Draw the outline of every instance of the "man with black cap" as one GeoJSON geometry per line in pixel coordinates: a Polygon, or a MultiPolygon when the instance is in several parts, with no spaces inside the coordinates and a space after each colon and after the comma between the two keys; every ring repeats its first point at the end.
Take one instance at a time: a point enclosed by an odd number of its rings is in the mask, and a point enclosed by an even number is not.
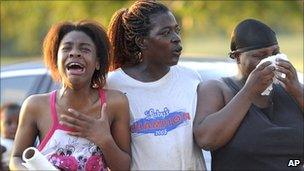
{"type": "Polygon", "coordinates": [[[280,59],[276,60],[274,65],[270,60],[257,66],[261,60],[270,56],[276,55],[280,53],[278,44],[275,33],[270,27],[259,21],[252,19],[248,19],[239,23],[232,33],[230,58],[234,58],[237,64],[239,72],[237,76],[224,78],[201,83],[198,88],[198,99],[196,117],[194,121],[194,133],[196,141],[204,150],[211,150],[212,160],[212,170],[300,170],[303,166],[304,159],[303,148],[304,141],[303,132],[303,86],[298,80],[295,69],[289,61],[280,59]],[[273,88],[269,95],[260,95],[268,86],[272,84],[274,76],[280,84],[273,84],[273,88]],[[274,72],[284,73],[287,77],[281,77],[275,76],[274,72]],[[301,161],[297,166],[289,164],[294,160],[301,161]]]}

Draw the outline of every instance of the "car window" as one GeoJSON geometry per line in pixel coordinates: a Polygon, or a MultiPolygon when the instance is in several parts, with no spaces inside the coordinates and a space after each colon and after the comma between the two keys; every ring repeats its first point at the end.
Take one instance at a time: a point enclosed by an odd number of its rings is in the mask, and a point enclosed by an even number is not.
{"type": "Polygon", "coordinates": [[[8,102],[16,102],[20,104],[21,104],[24,99],[28,93],[38,77],[38,75],[32,75],[30,76],[22,76],[3,78],[1,80],[1,104],[8,102]]]}

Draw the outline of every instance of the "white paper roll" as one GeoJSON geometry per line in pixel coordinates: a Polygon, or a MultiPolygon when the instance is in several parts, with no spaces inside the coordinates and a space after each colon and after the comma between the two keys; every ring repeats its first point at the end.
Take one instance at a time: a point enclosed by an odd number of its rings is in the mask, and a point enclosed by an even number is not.
{"type": "Polygon", "coordinates": [[[30,147],[23,151],[22,157],[23,161],[25,161],[26,162],[21,164],[27,168],[27,169],[32,170],[43,170],[58,171],[58,169],[57,169],[49,162],[45,156],[40,153],[37,149],[33,147],[30,147]]]}

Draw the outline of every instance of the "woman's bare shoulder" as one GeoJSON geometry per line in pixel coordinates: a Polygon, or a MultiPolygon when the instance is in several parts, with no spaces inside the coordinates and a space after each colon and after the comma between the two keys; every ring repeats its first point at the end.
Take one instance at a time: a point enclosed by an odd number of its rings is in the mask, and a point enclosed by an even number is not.
{"type": "Polygon", "coordinates": [[[109,89],[105,89],[106,96],[107,98],[107,102],[121,102],[119,103],[126,101],[127,99],[126,95],[122,92],[118,90],[109,89]]]}
{"type": "Polygon", "coordinates": [[[126,95],[120,91],[116,90],[107,89],[105,90],[106,94],[106,98],[107,108],[113,116],[114,115],[118,117],[121,117],[123,113],[128,113],[129,111],[129,106],[128,99],[126,95]]]}
{"type": "Polygon", "coordinates": [[[50,104],[50,93],[45,93],[47,94],[38,94],[32,95],[28,97],[27,97],[23,103],[22,107],[22,111],[26,111],[26,113],[29,113],[33,115],[33,114],[38,113],[42,113],[39,111],[45,111],[50,104]]]}
{"type": "Polygon", "coordinates": [[[38,106],[45,104],[48,100],[49,102],[50,94],[52,93],[47,93],[43,94],[35,94],[30,96],[26,98],[23,104],[24,104],[35,107],[40,107],[38,106]]]}
{"type": "Polygon", "coordinates": [[[199,84],[199,87],[206,89],[221,90],[225,89],[227,85],[225,83],[222,79],[213,79],[205,81],[204,81],[199,84]]]}
{"type": "Polygon", "coordinates": [[[48,94],[38,94],[32,95],[26,98],[22,105],[20,112],[20,124],[23,125],[35,125],[45,117],[49,115],[46,114],[49,114],[49,105],[50,99],[49,101],[50,93],[46,93],[48,94]]]}
{"type": "Polygon", "coordinates": [[[205,95],[206,94],[215,94],[220,95],[224,98],[226,102],[233,97],[233,93],[232,91],[224,81],[223,79],[214,79],[210,80],[203,82],[200,83],[198,89],[199,91],[203,91],[205,95]]]}

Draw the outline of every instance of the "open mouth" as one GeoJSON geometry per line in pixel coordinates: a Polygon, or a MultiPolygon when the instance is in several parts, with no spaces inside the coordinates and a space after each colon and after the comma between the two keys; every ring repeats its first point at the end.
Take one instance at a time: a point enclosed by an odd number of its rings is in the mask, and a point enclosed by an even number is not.
{"type": "Polygon", "coordinates": [[[178,47],[180,48],[176,48],[173,52],[173,54],[178,55],[180,55],[182,50],[182,47],[178,47]]]}
{"type": "Polygon", "coordinates": [[[181,53],[183,49],[182,46],[178,46],[174,48],[173,52],[176,53],[181,53]]]}
{"type": "Polygon", "coordinates": [[[180,47],[176,49],[177,52],[181,52],[183,48],[181,47],[180,47]]]}
{"type": "Polygon", "coordinates": [[[85,69],[84,65],[80,64],[82,63],[75,62],[71,62],[69,63],[68,63],[66,67],[69,73],[75,75],[80,75],[80,74],[84,73],[85,69]]]}

